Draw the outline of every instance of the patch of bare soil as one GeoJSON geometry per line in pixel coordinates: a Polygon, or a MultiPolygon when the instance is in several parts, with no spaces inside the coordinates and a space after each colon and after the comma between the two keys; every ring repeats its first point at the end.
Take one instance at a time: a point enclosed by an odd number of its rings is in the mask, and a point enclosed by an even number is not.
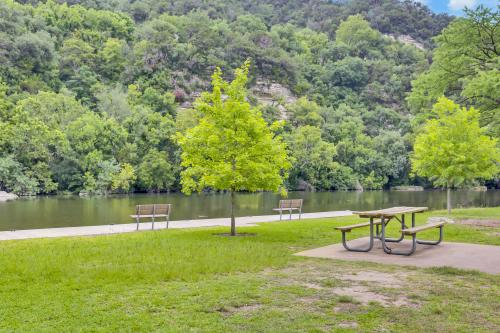
{"type": "Polygon", "coordinates": [[[368,287],[356,285],[353,285],[348,287],[334,288],[332,290],[336,295],[352,297],[355,300],[359,302],[363,305],[367,305],[372,302],[376,302],[383,306],[407,306],[414,307],[418,305],[402,295],[392,295],[392,296],[370,290],[368,287]]]}
{"type": "Polygon", "coordinates": [[[463,220],[458,220],[457,223],[465,225],[471,225],[485,227],[492,227],[497,228],[495,227],[500,227],[500,219],[461,219],[463,220]]]}
{"type": "Polygon", "coordinates": [[[337,326],[341,328],[357,328],[359,326],[357,322],[351,321],[346,321],[338,324],[337,326]]]}
{"type": "Polygon", "coordinates": [[[411,299],[406,296],[405,288],[410,282],[409,280],[410,274],[406,272],[385,272],[373,270],[367,270],[349,269],[345,271],[339,270],[332,266],[320,264],[310,265],[299,264],[287,267],[281,270],[267,273],[275,275],[275,281],[281,285],[299,285],[308,289],[314,290],[315,296],[308,295],[303,301],[306,303],[313,303],[316,299],[324,298],[339,297],[348,301],[341,301],[334,310],[336,312],[344,312],[346,307],[355,307],[359,305],[367,305],[372,302],[376,302],[384,307],[395,306],[417,307],[420,305],[415,299],[411,299]]]}
{"type": "Polygon", "coordinates": [[[340,274],[336,275],[337,279],[359,282],[364,282],[379,283],[391,287],[400,287],[406,276],[406,274],[400,273],[389,273],[374,271],[361,271],[354,274],[340,274]]]}
{"type": "Polygon", "coordinates": [[[223,314],[228,316],[237,313],[246,312],[244,313],[255,311],[262,307],[262,305],[260,304],[248,304],[250,305],[232,306],[225,306],[218,309],[216,310],[219,312],[223,313],[223,314]]]}

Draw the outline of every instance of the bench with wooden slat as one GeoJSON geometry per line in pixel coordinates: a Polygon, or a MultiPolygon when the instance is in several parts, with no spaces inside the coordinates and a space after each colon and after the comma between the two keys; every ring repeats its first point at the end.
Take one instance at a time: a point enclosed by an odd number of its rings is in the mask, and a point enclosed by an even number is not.
{"type": "MultiPolygon", "coordinates": [[[[363,222],[365,223],[354,224],[352,225],[335,227],[335,230],[339,230],[343,232],[349,232],[353,229],[370,226],[370,222],[363,222]]],[[[377,220],[373,220],[373,224],[376,225],[380,225],[382,220],[378,219],[377,220]]],[[[386,221],[387,223],[387,220],[386,221]]]]}
{"type": "Polygon", "coordinates": [[[303,199],[293,199],[289,200],[280,200],[279,202],[279,206],[278,208],[274,208],[273,211],[279,211],[280,213],[280,220],[282,220],[282,216],[284,210],[285,211],[289,213],[289,217],[291,220],[292,215],[292,211],[297,210],[299,213],[299,219],[301,219],[301,214],[303,202],[303,199]]]}
{"type": "Polygon", "coordinates": [[[412,235],[418,233],[418,232],[434,228],[436,228],[444,226],[447,223],[443,221],[444,222],[440,222],[428,223],[424,225],[419,226],[405,229],[402,230],[402,233],[406,235],[412,235]]]}
{"type": "Polygon", "coordinates": [[[149,204],[147,205],[136,205],[136,215],[130,215],[130,217],[135,219],[137,224],[137,230],[139,230],[140,219],[145,218],[151,218],[152,228],[154,230],[154,222],[166,222],[167,229],[169,225],[169,218],[171,211],[171,204],[149,204]],[[156,218],[165,218],[165,221],[157,221],[156,218]]]}

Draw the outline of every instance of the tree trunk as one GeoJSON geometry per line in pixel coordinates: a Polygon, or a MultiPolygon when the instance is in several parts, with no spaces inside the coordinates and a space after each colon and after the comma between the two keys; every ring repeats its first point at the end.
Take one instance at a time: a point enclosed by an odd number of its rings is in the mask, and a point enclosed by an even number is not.
{"type": "Polygon", "coordinates": [[[447,210],[449,216],[451,213],[451,190],[449,185],[447,185],[447,210]]]}
{"type": "Polygon", "coordinates": [[[234,212],[235,202],[235,193],[232,189],[230,192],[231,200],[231,236],[235,236],[236,234],[236,228],[234,212]]]}

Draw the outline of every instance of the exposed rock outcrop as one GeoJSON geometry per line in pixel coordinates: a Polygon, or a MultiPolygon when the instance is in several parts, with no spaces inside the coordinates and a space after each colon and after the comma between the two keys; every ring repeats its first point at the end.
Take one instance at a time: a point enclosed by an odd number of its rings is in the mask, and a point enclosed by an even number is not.
{"type": "Polygon", "coordinates": [[[16,194],[10,193],[4,191],[0,191],[0,201],[4,201],[17,199],[19,197],[16,194]]]}
{"type": "Polygon", "coordinates": [[[408,35],[401,35],[387,34],[389,35],[384,35],[395,41],[398,41],[404,44],[411,45],[421,50],[425,50],[425,48],[423,44],[417,41],[412,37],[408,35]]]}
{"type": "Polygon", "coordinates": [[[272,83],[261,80],[257,80],[255,86],[251,89],[253,94],[255,95],[259,103],[259,104],[276,106],[280,111],[282,119],[287,119],[287,110],[285,105],[294,103],[297,101],[297,97],[286,87],[278,83],[272,83]]]}

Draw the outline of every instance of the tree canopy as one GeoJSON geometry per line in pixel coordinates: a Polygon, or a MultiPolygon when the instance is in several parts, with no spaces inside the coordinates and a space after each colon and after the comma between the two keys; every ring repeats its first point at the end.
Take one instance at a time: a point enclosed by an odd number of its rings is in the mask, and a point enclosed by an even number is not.
{"type": "Polygon", "coordinates": [[[249,61],[236,71],[234,80],[230,83],[223,80],[221,70],[217,68],[212,77],[213,92],[209,93],[204,93],[195,103],[196,110],[202,115],[198,124],[183,133],[178,133],[178,142],[182,151],[181,156],[182,162],[181,181],[183,193],[190,194],[193,190],[200,191],[205,189],[228,190],[231,194],[231,213],[232,221],[231,234],[235,235],[234,200],[234,192],[241,191],[255,192],[259,190],[284,191],[283,183],[290,165],[287,157],[285,145],[281,137],[272,131],[278,129],[279,123],[268,126],[258,109],[254,108],[246,101],[247,93],[246,87],[249,67],[249,61]]]}
{"type": "Polygon", "coordinates": [[[423,181],[411,177],[409,163],[415,132],[426,119],[433,117],[432,106],[441,95],[480,111],[482,126],[487,126],[490,135],[498,137],[498,104],[494,94],[498,89],[498,60],[488,36],[496,43],[498,12],[481,9],[468,12],[464,19],[435,14],[419,2],[394,0],[352,1],[306,0],[272,1],[171,0],[167,1],[37,0],[26,1],[0,0],[0,159],[4,165],[0,189],[25,194],[67,192],[102,193],[136,191],[176,191],[181,189],[180,147],[171,137],[198,124],[201,117],[194,102],[202,93],[213,89],[211,76],[217,67],[223,69],[223,80],[231,81],[237,68],[249,58],[247,100],[252,109],[260,109],[266,122],[285,121],[279,133],[290,146],[289,152],[294,158],[285,186],[290,190],[305,188],[313,190],[376,189],[423,181]],[[315,137],[312,159],[307,161],[310,136],[315,137]],[[313,156],[322,169],[311,168],[313,156]],[[456,70],[459,76],[443,72],[441,65],[448,71],[456,70]],[[25,145],[26,137],[33,141],[25,145]]]}
{"type": "MultiPolygon", "coordinates": [[[[433,107],[433,111],[438,118],[428,120],[421,130],[422,132],[416,137],[412,159],[414,172],[421,176],[430,178],[436,185],[448,188],[460,186],[480,178],[487,179],[498,174],[500,170],[500,150],[497,146],[498,140],[485,136],[485,130],[479,126],[479,112],[473,108],[461,107],[443,96],[433,107]]],[[[450,210],[450,204],[447,209],[450,210]]]]}
{"type": "Polygon", "coordinates": [[[455,20],[434,39],[438,47],[433,51],[433,63],[427,71],[413,82],[413,89],[408,99],[411,106],[416,112],[424,112],[422,119],[426,117],[431,106],[440,96],[445,95],[459,103],[473,106],[481,112],[481,123],[497,136],[500,136],[500,30],[499,26],[500,12],[479,6],[476,10],[465,10],[466,16],[455,20]]]}

